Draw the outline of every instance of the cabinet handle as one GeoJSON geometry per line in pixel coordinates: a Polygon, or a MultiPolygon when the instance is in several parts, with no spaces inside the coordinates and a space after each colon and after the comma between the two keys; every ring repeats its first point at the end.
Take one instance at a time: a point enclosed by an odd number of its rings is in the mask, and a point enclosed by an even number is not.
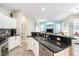
{"type": "Polygon", "coordinates": [[[79,43],[75,43],[73,44],[79,45],[79,43]]]}

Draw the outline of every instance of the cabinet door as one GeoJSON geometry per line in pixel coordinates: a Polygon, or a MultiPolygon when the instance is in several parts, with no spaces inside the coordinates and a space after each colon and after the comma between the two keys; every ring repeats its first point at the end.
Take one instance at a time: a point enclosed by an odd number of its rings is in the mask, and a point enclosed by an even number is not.
{"type": "Polygon", "coordinates": [[[5,23],[6,21],[6,25],[5,28],[14,29],[16,29],[16,19],[11,18],[9,17],[5,17],[8,19],[3,22],[5,23]]]}
{"type": "Polygon", "coordinates": [[[35,56],[39,56],[39,42],[37,42],[34,38],[32,42],[33,43],[33,47],[32,48],[35,56]]]}
{"type": "Polygon", "coordinates": [[[6,25],[6,29],[7,28],[11,29],[12,27],[11,28],[12,24],[11,21],[12,21],[10,17],[7,17],[6,23],[7,21],[6,25]]]}
{"type": "Polygon", "coordinates": [[[9,50],[13,49],[15,46],[15,38],[13,37],[9,37],[11,38],[8,38],[9,50]]]}
{"type": "Polygon", "coordinates": [[[32,42],[32,38],[28,38],[28,43],[27,41],[28,45],[28,50],[32,50],[32,44],[33,46],[32,42]]]}
{"type": "Polygon", "coordinates": [[[16,26],[16,19],[11,18],[7,16],[0,16],[0,28],[4,28],[13,29],[14,28],[15,30],[16,26]]]}
{"type": "Polygon", "coordinates": [[[77,40],[72,40],[72,45],[73,55],[75,56],[79,56],[79,44],[79,39],[75,39],[77,40]],[[74,43],[78,43],[78,44],[76,44],[74,43]]]}
{"type": "Polygon", "coordinates": [[[9,17],[7,16],[5,16],[1,19],[3,19],[2,22],[2,28],[5,28],[3,29],[8,28],[9,28],[10,25],[11,27],[10,21],[11,21],[9,17]]]}
{"type": "Polygon", "coordinates": [[[15,36],[11,37],[7,40],[9,40],[9,50],[10,50],[20,45],[20,36],[15,36]]]}
{"type": "Polygon", "coordinates": [[[16,28],[16,19],[12,19],[11,24],[12,24],[12,28],[16,28]]]}
{"type": "Polygon", "coordinates": [[[2,22],[3,18],[2,20],[3,17],[0,13],[0,28],[2,28],[2,22]]]}
{"type": "Polygon", "coordinates": [[[15,36],[15,47],[19,46],[20,44],[20,36],[15,36]]]}
{"type": "Polygon", "coordinates": [[[36,40],[32,38],[28,38],[28,49],[33,51],[34,55],[37,56],[39,55],[39,44],[36,40]]]}
{"type": "Polygon", "coordinates": [[[75,56],[79,56],[79,45],[77,45],[75,44],[73,48],[73,55],[75,56]]]}
{"type": "Polygon", "coordinates": [[[0,57],[2,55],[1,46],[0,48],[0,57]]]}
{"type": "Polygon", "coordinates": [[[2,19],[2,28],[7,28],[7,19],[5,15],[2,19]]]}

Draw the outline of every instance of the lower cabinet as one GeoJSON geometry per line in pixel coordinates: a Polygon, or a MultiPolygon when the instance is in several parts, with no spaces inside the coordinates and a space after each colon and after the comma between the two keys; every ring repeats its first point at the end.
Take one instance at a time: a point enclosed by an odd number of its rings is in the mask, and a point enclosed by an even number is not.
{"type": "Polygon", "coordinates": [[[72,44],[73,56],[79,56],[79,39],[75,39],[77,40],[72,40],[72,44]]]}
{"type": "Polygon", "coordinates": [[[8,45],[9,43],[8,47],[9,45],[9,51],[14,48],[20,45],[20,36],[13,36],[8,38],[8,45]]]}
{"type": "Polygon", "coordinates": [[[36,40],[32,38],[28,38],[28,50],[32,50],[35,56],[39,56],[39,44],[36,40]]]}
{"type": "Polygon", "coordinates": [[[74,44],[73,51],[73,56],[79,56],[79,45],[74,44]]]}

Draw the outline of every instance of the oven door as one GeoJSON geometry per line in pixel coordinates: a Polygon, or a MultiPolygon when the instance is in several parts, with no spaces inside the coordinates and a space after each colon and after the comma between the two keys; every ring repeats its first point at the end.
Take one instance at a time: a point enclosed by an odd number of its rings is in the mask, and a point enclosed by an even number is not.
{"type": "Polygon", "coordinates": [[[1,49],[1,45],[0,47],[0,57],[2,53],[1,49]]]}
{"type": "Polygon", "coordinates": [[[1,56],[5,56],[8,55],[8,43],[6,41],[5,43],[1,45],[0,50],[0,54],[1,56]]]}

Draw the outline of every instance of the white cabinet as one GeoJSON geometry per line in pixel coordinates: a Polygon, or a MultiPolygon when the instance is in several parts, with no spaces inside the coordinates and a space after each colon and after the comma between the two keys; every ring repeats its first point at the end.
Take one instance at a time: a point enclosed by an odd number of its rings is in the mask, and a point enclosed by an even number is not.
{"type": "Polygon", "coordinates": [[[16,19],[11,19],[10,24],[11,25],[10,28],[16,28],[16,19]]]}
{"type": "Polygon", "coordinates": [[[8,28],[12,28],[16,29],[16,19],[11,18],[10,17],[7,21],[6,27],[8,28]]]}
{"type": "Polygon", "coordinates": [[[5,16],[1,14],[0,15],[0,28],[3,28],[14,29],[16,28],[16,19],[8,17],[9,16],[5,16]]]}
{"type": "Polygon", "coordinates": [[[75,44],[74,43],[73,50],[73,56],[79,56],[79,45],[75,44]]]}
{"type": "Polygon", "coordinates": [[[2,21],[2,28],[16,29],[16,19],[14,19],[6,16],[6,17],[4,17],[3,21],[2,21]],[[6,18],[6,19],[5,19],[6,18]]]}
{"type": "Polygon", "coordinates": [[[79,37],[75,40],[72,40],[72,44],[73,54],[75,56],[79,56],[79,37]],[[74,44],[77,43],[78,43],[78,44],[74,44]]]}
{"type": "Polygon", "coordinates": [[[16,36],[15,44],[17,44],[14,46],[19,46],[21,42],[20,40],[20,36],[16,36]]]}
{"type": "Polygon", "coordinates": [[[3,16],[4,15],[0,14],[0,28],[2,28],[2,26],[3,16]]]}
{"type": "Polygon", "coordinates": [[[15,45],[15,37],[12,37],[8,38],[9,50],[13,49],[15,45]]]}
{"type": "Polygon", "coordinates": [[[35,56],[39,56],[39,41],[38,43],[35,39],[31,38],[28,38],[28,50],[32,50],[35,56]]]}
{"type": "Polygon", "coordinates": [[[14,48],[20,45],[20,36],[14,36],[9,38],[8,38],[9,50],[9,51],[14,48]]]}

